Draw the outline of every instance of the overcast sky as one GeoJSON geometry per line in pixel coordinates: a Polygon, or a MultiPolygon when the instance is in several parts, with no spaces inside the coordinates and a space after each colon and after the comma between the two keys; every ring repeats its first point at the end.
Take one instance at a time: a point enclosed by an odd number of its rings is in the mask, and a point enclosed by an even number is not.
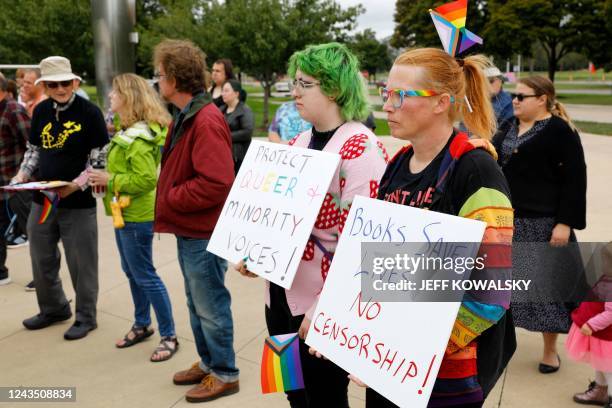
{"type": "Polygon", "coordinates": [[[377,38],[381,39],[386,37],[392,35],[394,27],[393,15],[395,10],[395,0],[337,0],[338,3],[346,7],[355,5],[361,3],[367,11],[358,18],[358,24],[357,31],[362,31],[367,28],[371,28],[376,32],[377,38]]]}

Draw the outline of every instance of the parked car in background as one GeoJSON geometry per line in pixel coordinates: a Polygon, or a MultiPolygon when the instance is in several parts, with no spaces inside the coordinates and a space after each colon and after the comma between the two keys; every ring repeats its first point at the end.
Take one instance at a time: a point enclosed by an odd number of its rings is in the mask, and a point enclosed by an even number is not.
{"type": "Polygon", "coordinates": [[[280,81],[275,83],[274,86],[275,91],[278,92],[287,93],[291,92],[291,86],[289,81],[287,80],[283,80],[285,81],[280,81]]]}

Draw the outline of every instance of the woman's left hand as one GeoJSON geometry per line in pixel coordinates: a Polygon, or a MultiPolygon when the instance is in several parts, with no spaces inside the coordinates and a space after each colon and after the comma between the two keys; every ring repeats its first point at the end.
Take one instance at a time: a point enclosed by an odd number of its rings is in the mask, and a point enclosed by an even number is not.
{"type": "Polygon", "coordinates": [[[568,244],[570,235],[571,229],[568,225],[559,223],[554,226],[552,233],[550,243],[553,246],[563,246],[568,244]]]}
{"type": "Polygon", "coordinates": [[[88,173],[88,179],[90,184],[96,186],[106,186],[111,177],[110,173],[104,170],[89,169],[87,173],[88,173]]]}

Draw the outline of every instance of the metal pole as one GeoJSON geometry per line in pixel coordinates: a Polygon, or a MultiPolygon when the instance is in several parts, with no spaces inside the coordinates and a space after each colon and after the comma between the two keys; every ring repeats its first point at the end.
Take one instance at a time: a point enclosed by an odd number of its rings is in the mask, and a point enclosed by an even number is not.
{"type": "Polygon", "coordinates": [[[137,34],[133,32],[135,23],[135,0],[91,0],[92,14],[92,23],[94,38],[96,81],[99,100],[105,108],[108,107],[108,94],[112,85],[112,78],[118,74],[128,72],[135,72],[135,45],[138,41],[137,34]]]}

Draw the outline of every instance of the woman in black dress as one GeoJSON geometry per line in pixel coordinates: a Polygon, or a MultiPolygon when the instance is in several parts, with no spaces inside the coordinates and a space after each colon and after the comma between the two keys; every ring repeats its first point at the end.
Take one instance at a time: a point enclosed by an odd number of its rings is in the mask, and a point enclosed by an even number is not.
{"type": "MultiPolygon", "coordinates": [[[[499,162],[508,181],[515,213],[514,222],[513,279],[536,279],[544,284],[538,288],[547,292],[546,299],[565,289],[560,287],[571,279],[578,278],[580,273],[575,251],[565,245],[576,240],[573,230],[586,228],[586,166],[581,141],[562,104],[557,101],[553,83],[545,77],[535,76],[519,80],[513,98],[514,118],[502,124],[493,141],[499,155],[499,162]],[[556,247],[566,246],[566,249],[555,249],[553,260],[554,268],[543,260],[544,242],[556,247]]],[[[559,302],[534,302],[533,291],[528,299],[525,294],[514,292],[513,297],[512,312],[516,326],[532,331],[542,332],[544,343],[543,356],[538,370],[545,374],[557,371],[560,365],[556,345],[558,333],[567,333],[571,324],[571,304],[559,302]]]]}

